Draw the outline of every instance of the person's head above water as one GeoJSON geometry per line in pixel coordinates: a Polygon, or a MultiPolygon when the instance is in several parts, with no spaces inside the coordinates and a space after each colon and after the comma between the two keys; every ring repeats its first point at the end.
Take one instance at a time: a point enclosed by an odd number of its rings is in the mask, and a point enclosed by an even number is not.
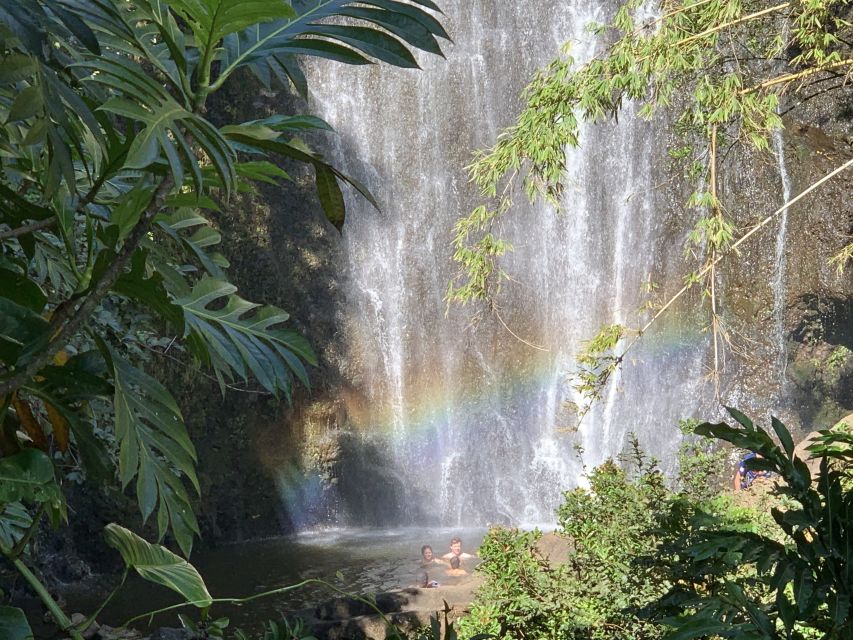
{"type": "Polygon", "coordinates": [[[424,588],[428,586],[429,582],[428,575],[426,571],[418,571],[416,574],[416,578],[415,582],[416,586],[424,588]]]}
{"type": "Polygon", "coordinates": [[[454,556],[450,559],[449,563],[451,568],[455,570],[460,568],[460,559],[458,556],[454,556]]]}
{"type": "Polygon", "coordinates": [[[426,563],[432,562],[434,558],[434,553],[432,547],[429,545],[423,545],[421,549],[422,559],[426,563]]]}
{"type": "Polygon", "coordinates": [[[465,559],[475,557],[462,551],[462,541],[460,537],[454,536],[450,541],[450,548],[449,552],[443,555],[442,559],[446,561],[451,559],[454,557],[458,557],[461,559],[465,559]]]}

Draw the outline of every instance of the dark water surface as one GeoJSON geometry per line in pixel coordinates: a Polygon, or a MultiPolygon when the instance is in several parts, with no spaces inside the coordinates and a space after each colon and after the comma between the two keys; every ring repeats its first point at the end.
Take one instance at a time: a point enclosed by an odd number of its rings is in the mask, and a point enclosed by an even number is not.
{"type": "MultiPolygon", "coordinates": [[[[291,537],[254,541],[225,546],[194,554],[190,560],[199,570],[214,598],[245,597],[297,583],[310,578],[323,579],[350,593],[364,595],[404,588],[413,584],[419,563],[421,545],[430,544],[438,556],[449,551],[449,538],[458,534],[463,540],[463,551],[474,553],[485,535],[485,529],[415,529],[371,530],[337,529],[302,534],[291,537]]],[[[313,606],[338,594],[321,585],[312,584],[292,591],[256,600],[241,606],[214,604],[211,616],[230,618],[232,626],[257,631],[268,619],[279,619],[285,614],[313,606]]],[[[119,626],[134,616],[180,602],[180,598],[168,589],[150,584],[133,574],[125,586],[98,618],[99,623],[119,626]]],[[[99,576],[82,584],[69,586],[64,593],[70,611],[93,612],[119,578],[99,576]]],[[[180,626],[177,615],[180,611],[197,619],[197,611],[190,607],[157,615],[150,626],[180,626]]],[[[148,628],[147,619],[134,622],[131,626],[141,630],[148,628]]],[[[447,583],[449,579],[442,574],[429,577],[447,583]]]]}

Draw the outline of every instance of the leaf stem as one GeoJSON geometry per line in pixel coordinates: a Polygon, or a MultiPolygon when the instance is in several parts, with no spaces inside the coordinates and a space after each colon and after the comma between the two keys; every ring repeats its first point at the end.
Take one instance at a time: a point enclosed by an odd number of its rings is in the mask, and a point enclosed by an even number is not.
{"type": "Polygon", "coordinates": [[[101,604],[94,613],[93,613],[83,622],[79,624],[76,628],[79,632],[84,633],[95,622],[97,617],[110,602],[125,584],[129,571],[129,567],[126,566],[122,574],[120,582],[116,587],[101,604]]]}
{"type": "Polygon", "coordinates": [[[82,635],[74,627],[70,620],[44,585],[39,579],[20,558],[12,557],[12,551],[0,545],[0,552],[8,558],[43,602],[53,617],[55,622],[59,625],[62,631],[69,633],[74,640],[83,640],[82,635]]]}
{"type": "Polygon", "coordinates": [[[241,598],[215,598],[211,600],[199,601],[189,601],[165,607],[134,616],[123,623],[120,628],[125,628],[133,622],[146,618],[150,619],[159,614],[190,606],[199,606],[203,604],[230,604],[240,606],[251,601],[291,591],[312,584],[318,584],[332,591],[365,604],[373,610],[391,627],[391,622],[375,603],[370,600],[346,591],[322,579],[312,578],[298,583],[241,598]]]}

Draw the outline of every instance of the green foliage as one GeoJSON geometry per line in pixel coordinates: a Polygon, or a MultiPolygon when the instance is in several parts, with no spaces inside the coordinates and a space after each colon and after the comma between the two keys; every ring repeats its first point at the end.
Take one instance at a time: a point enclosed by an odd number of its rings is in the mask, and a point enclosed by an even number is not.
{"type": "MultiPolygon", "coordinates": [[[[274,153],[312,165],[325,212],[337,226],[345,220],[340,182],[348,183],[375,204],[368,191],[293,136],[330,127],[317,117],[282,114],[216,127],[206,117],[206,100],[239,69],[248,68],[266,84],[307,90],[295,58],[305,54],[355,64],[379,61],[406,67],[416,66],[411,48],[441,55],[439,40],[448,36],[432,12],[440,11],[430,0],[357,2],[348,0],[274,1],[198,0],[28,0],[0,5],[0,550],[43,600],[60,626],[76,640],[81,636],[26,564],[29,542],[46,512],[55,526],[66,517],[61,487],[64,480],[133,483],[143,521],[155,514],[159,541],[169,533],[187,556],[199,531],[187,483],[198,493],[195,450],[173,395],[144,369],[167,344],[213,370],[223,389],[233,379],[254,380],[273,396],[291,398],[294,377],[308,386],[306,364],[317,364],[307,340],[283,327],[289,317],[283,310],[242,300],[227,277],[228,261],[215,249],[223,239],[206,215],[211,210],[227,213],[231,194],[290,178],[269,159],[274,153]]],[[[193,568],[165,548],[149,544],[112,524],[107,539],[141,575],[171,587],[195,603],[211,601],[193,568]]]]}
{"type": "Polygon", "coordinates": [[[623,359],[614,352],[627,331],[625,327],[618,324],[603,327],[595,337],[585,343],[583,351],[576,358],[578,365],[577,369],[572,376],[572,385],[586,400],[584,406],[576,408],[578,414],[581,419],[591,408],[593,402],[599,400],[612,374],[616,372],[623,359]]]}
{"type": "Polygon", "coordinates": [[[697,433],[715,437],[760,454],[746,463],[751,469],[772,471],[782,479],[778,492],[790,500],[790,508],[773,508],[772,516],[785,538],[773,538],[762,532],[750,533],[718,525],[707,527],[695,541],[683,549],[690,573],[699,578],[698,584],[684,581],[674,586],[664,603],[682,612],[668,621],[675,627],[673,638],[689,638],[717,635],[725,637],[786,638],[820,637],[825,638],[848,638],[851,633],[850,599],[853,522],[853,494],[843,486],[846,470],[853,461],[853,436],[842,431],[826,431],[811,449],[820,456],[820,472],[813,481],[806,463],[793,455],[793,440],[784,425],[774,418],[771,424],[782,446],[774,443],[770,435],[737,410],[728,409],[740,426],[704,423],[695,429],[697,433]],[[709,579],[715,581],[713,590],[701,585],[709,579]],[[751,572],[748,580],[742,577],[743,571],[751,572]]]}
{"type": "Polygon", "coordinates": [[[701,422],[694,419],[679,420],[679,430],[684,434],[677,454],[678,460],[677,490],[693,501],[702,502],[714,498],[727,483],[729,474],[728,453],[724,448],[714,447],[710,439],[697,437],[694,432],[701,422]]]}
{"type": "Polygon", "coordinates": [[[316,359],[306,340],[294,332],[275,328],[288,320],[288,314],[272,306],[263,306],[246,301],[235,295],[236,287],[223,281],[207,277],[201,280],[187,296],[175,301],[183,309],[191,347],[201,345],[199,356],[208,360],[223,385],[225,374],[230,377],[232,371],[244,379],[251,373],[265,389],[273,393],[281,389],[289,393],[293,373],[307,386],[308,382],[307,372],[298,357],[316,365],[316,359]]]}
{"type": "Polygon", "coordinates": [[[260,635],[248,635],[244,632],[240,630],[235,630],[235,636],[236,640],[316,640],[310,630],[305,624],[302,619],[298,618],[292,622],[285,619],[279,621],[268,621],[264,630],[260,635]]]}
{"type": "Polygon", "coordinates": [[[184,559],[158,545],[152,545],[132,532],[116,524],[109,524],[105,529],[105,538],[108,545],[119,551],[127,567],[134,569],[142,578],[173,590],[183,597],[185,601],[199,608],[207,608],[212,603],[212,599],[198,571],[184,559]]]}
{"type": "Polygon", "coordinates": [[[33,633],[28,623],[24,612],[17,608],[5,606],[0,606],[0,636],[6,640],[34,640],[33,633]]]}
{"type": "Polygon", "coordinates": [[[537,531],[527,532],[514,529],[494,528],[489,531],[478,552],[482,561],[477,570],[484,575],[484,583],[478,590],[469,614],[460,621],[459,633],[462,639],[485,633],[497,638],[563,638],[570,628],[569,607],[559,587],[562,571],[551,567],[536,548],[542,534],[537,531]]]}
{"type": "Polygon", "coordinates": [[[634,476],[610,460],[589,473],[589,488],[578,488],[567,492],[557,513],[559,541],[568,551],[564,564],[555,565],[543,558],[538,549],[541,533],[493,528],[478,552],[483,561],[478,568],[485,578],[468,616],[461,621],[460,632],[463,638],[481,631],[502,638],[658,638],[663,631],[643,616],[643,610],[663,594],[666,588],[661,561],[654,559],[665,535],[660,531],[667,521],[670,496],[656,467],[635,447],[634,476]]]}
{"type": "Polygon", "coordinates": [[[566,563],[569,574],[580,577],[567,585],[576,614],[575,626],[585,630],[583,637],[613,637],[613,629],[618,629],[615,637],[657,637],[657,630],[639,615],[639,611],[661,594],[662,584],[655,572],[637,560],[653,555],[659,543],[660,520],[666,511],[668,497],[661,473],[651,465],[640,468],[637,477],[632,480],[627,472],[610,461],[595,469],[589,476],[590,489],[578,489],[568,492],[557,514],[562,534],[572,542],[573,551],[566,563]]]}
{"type": "Polygon", "coordinates": [[[225,637],[225,632],[231,621],[227,618],[211,619],[203,609],[201,618],[197,623],[184,614],[178,614],[183,628],[189,633],[190,640],[208,640],[212,638],[221,639],[225,637]]]}
{"type": "MultiPolygon", "coordinates": [[[[460,622],[461,638],[485,631],[501,638],[597,638],[658,639],[671,631],[660,621],[674,612],[670,594],[689,584],[700,593],[715,592],[731,581],[758,597],[767,597],[767,589],[756,581],[755,569],[733,563],[703,577],[688,561],[689,552],[720,526],[738,536],[784,540],[784,533],[769,515],[738,504],[728,495],[712,494],[708,490],[673,492],[666,488],[661,472],[640,450],[634,438],[625,468],[609,460],[589,473],[589,487],[568,491],[557,514],[560,527],[556,534],[566,549],[566,559],[559,565],[544,559],[539,552],[540,533],[501,529],[491,530],[479,552],[484,583],[477,593],[469,615],[460,622]]],[[[697,426],[688,422],[683,427],[690,432],[697,426]]]]}
{"type": "Polygon", "coordinates": [[[827,368],[831,373],[836,371],[843,366],[853,353],[850,349],[843,345],[840,345],[834,349],[827,359],[826,364],[827,368]]]}
{"type": "MultiPolygon", "coordinates": [[[[454,621],[451,621],[449,615],[453,609],[445,599],[443,613],[444,617],[443,626],[437,614],[430,616],[430,626],[417,635],[417,640],[458,640],[460,636],[455,627],[454,621]]],[[[480,633],[469,637],[468,640],[484,640],[497,637],[491,634],[485,633],[480,633]]]]}

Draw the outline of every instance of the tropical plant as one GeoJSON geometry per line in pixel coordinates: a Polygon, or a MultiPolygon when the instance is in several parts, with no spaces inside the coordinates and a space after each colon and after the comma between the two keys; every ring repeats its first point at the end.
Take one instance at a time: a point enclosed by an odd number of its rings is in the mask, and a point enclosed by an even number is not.
{"type": "MultiPolygon", "coordinates": [[[[739,237],[729,212],[733,209],[718,190],[719,177],[732,149],[738,146],[760,152],[769,151],[769,135],[782,127],[781,111],[789,112],[830,91],[849,95],[849,77],[853,67],[853,29],[850,0],[811,0],[807,2],[768,2],[764,0],[668,0],[660,3],[641,0],[624,0],[609,23],[588,25],[602,46],[590,60],[575,61],[568,49],[536,74],[524,94],[526,105],[514,124],[502,133],[493,147],[476,155],[468,171],[485,202],[455,224],[453,246],[459,272],[447,289],[447,303],[481,302],[496,310],[502,285],[510,277],[501,267],[501,259],[513,246],[500,235],[501,221],[513,208],[513,195],[521,188],[530,199],[542,198],[561,210],[567,158],[564,148],[582,145],[583,123],[618,119],[632,105],[629,115],[650,118],[662,111],[674,135],[670,154],[684,165],[684,173],[695,188],[685,206],[700,213],[689,238],[689,252],[700,255],[701,263],[685,279],[685,286],[637,327],[605,326],[578,358],[575,387],[593,403],[627,353],[656,320],[688,291],[700,289],[710,309],[715,376],[718,372],[725,342],[719,314],[720,288],[717,265],[784,211],[785,207],[760,218],[739,237]]],[[[853,244],[827,248],[840,272],[853,253],[853,244]]],[[[790,200],[789,205],[853,165],[850,159],[790,200]]],[[[586,404],[577,408],[581,417],[589,410],[586,404]]]]}
{"type": "MultiPolygon", "coordinates": [[[[253,73],[262,83],[307,89],[297,57],[309,55],[357,65],[375,61],[416,68],[412,48],[440,54],[439,40],[448,36],[432,13],[440,10],[431,0],[394,1],[310,0],[294,5],[287,1],[195,0],[24,0],[0,3],[0,507],[0,551],[44,601],[63,630],[78,639],[79,633],[29,567],[30,542],[45,514],[55,526],[67,519],[62,483],[69,474],[134,487],[143,520],[154,519],[160,541],[169,532],[186,556],[199,529],[192,508],[192,491],[197,493],[196,452],[171,392],[144,370],[143,354],[176,339],[196,361],[211,369],[223,388],[232,380],[252,378],[273,396],[289,398],[294,379],[309,383],[305,365],[317,362],[306,340],[283,325],[289,318],[283,310],[243,300],[226,278],[228,261],[215,249],[222,239],[207,217],[210,211],[227,210],[233,193],[251,191],[256,183],[289,179],[274,162],[279,155],[312,165],[324,212],[338,226],[345,217],[339,180],[370,196],[362,185],[337,170],[296,136],[307,130],[329,128],[317,118],[284,114],[217,127],[205,116],[208,97],[238,74],[253,73]]],[[[106,533],[129,565],[147,577],[170,582],[189,571],[163,549],[114,531],[106,533]],[[141,550],[156,561],[154,567],[138,562],[141,550]]],[[[0,608],[0,629],[26,636],[26,624],[17,608],[0,608]]],[[[192,601],[202,608],[208,602],[196,592],[192,601]]]]}
{"type": "Polygon", "coordinates": [[[759,454],[747,462],[748,468],[772,472],[779,477],[777,492],[792,502],[787,509],[777,507],[772,510],[774,520],[785,535],[781,540],[759,532],[746,532],[719,525],[708,527],[683,553],[694,581],[685,580],[675,584],[661,604],[681,612],[667,621],[676,628],[670,637],[680,639],[713,636],[767,638],[849,638],[853,633],[853,618],[850,610],[853,579],[853,493],[846,484],[853,461],[853,435],[843,430],[825,430],[810,449],[819,461],[819,474],[813,479],[807,463],[794,455],[794,442],[785,426],[774,417],[771,424],[781,446],[742,413],[728,408],[737,425],[703,423],[695,432],[714,437],[759,454]],[[744,570],[751,574],[746,580],[744,570]]]}
{"type": "MultiPolygon", "coordinates": [[[[261,635],[255,636],[256,640],[317,640],[302,620],[297,618],[295,621],[291,622],[286,619],[279,621],[268,621],[261,635]]],[[[243,631],[237,630],[235,636],[236,640],[250,640],[251,636],[246,635],[243,631]]]]}

